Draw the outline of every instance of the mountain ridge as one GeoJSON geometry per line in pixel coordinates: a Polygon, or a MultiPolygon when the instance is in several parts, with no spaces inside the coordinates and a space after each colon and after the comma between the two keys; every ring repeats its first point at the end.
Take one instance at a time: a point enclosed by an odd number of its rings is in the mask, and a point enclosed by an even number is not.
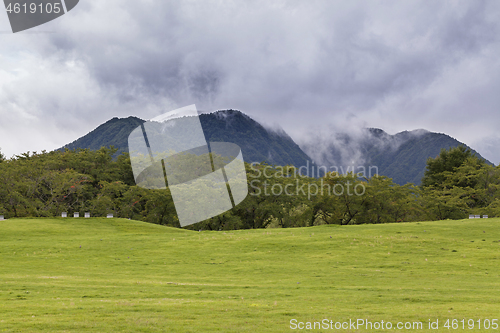
{"type": "MultiPolygon", "coordinates": [[[[249,163],[255,162],[259,163],[264,162],[277,165],[293,165],[299,167],[306,164],[310,159],[293,140],[288,134],[270,130],[266,128],[242,112],[230,109],[217,111],[210,113],[203,113],[198,116],[207,142],[231,142],[240,146],[245,161],[249,163]]],[[[113,146],[118,149],[114,156],[118,156],[124,152],[128,152],[128,135],[137,127],[146,121],[133,116],[125,118],[119,118],[115,117],[100,125],[95,129],[84,136],[60,148],[59,150],[85,148],[96,150],[104,146],[113,146]]]]}
{"type": "Polygon", "coordinates": [[[394,182],[403,185],[410,182],[419,185],[425,172],[427,159],[437,157],[442,149],[448,149],[460,146],[464,146],[472,151],[474,155],[485,160],[489,164],[493,164],[483,158],[479,153],[465,144],[446,134],[433,132],[423,129],[404,131],[391,135],[379,128],[365,128],[359,133],[354,134],[342,133],[335,133],[331,138],[323,138],[319,144],[315,141],[301,144],[301,148],[318,164],[332,166],[345,166],[354,164],[367,170],[371,167],[377,167],[379,174],[392,178],[394,182]]]}
{"type": "MultiPolygon", "coordinates": [[[[392,135],[379,128],[365,128],[358,134],[338,133],[331,133],[330,137],[317,137],[299,145],[282,129],[274,129],[262,125],[241,111],[230,109],[199,114],[200,120],[207,142],[231,142],[240,146],[246,163],[265,162],[269,164],[280,165],[308,166],[308,175],[315,175],[311,170],[312,166],[345,166],[352,166],[356,164],[369,170],[372,165],[377,168],[378,174],[387,176],[400,185],[408,183],[419,184],[424,174],[428,157],[437,157],[441,150],[456,147],[462,145],[472,150],[474,154],[481,158],[480,154],[463,143],[446,134],[432,132],[422,129],[400,132],[392,135]]],[[[112,118],[84,136],[64,146],[58,150],[85,148],[96,150],[104,146],[108,147],[112,145],[118,150],[115,156],[128,151],[128,134],[146,121],[134,116],[123,118],[112,118]]]]}

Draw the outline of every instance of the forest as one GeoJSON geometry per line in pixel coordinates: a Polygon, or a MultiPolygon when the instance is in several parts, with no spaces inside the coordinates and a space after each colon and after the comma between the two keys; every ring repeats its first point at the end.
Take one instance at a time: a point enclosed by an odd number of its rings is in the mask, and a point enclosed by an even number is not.
{"type": "MultiPolygon", "coordinates": [[[[428,158],[426,172],[419,187],[413,184],[399,185],[386,176],[376,175],[369,178],[362,174],[330,172],[319,178],[301,176],[296,167],[251,163],[245,163],[247,174],[249,196],[232,210],[185,228],[195,230],[222,230],[287,227],[302,227],[326,224],[361,224],[390,223],[467,218],[471,214],[500,216],[500,167],[492,166],[477,156],[468,148],[461,146],[447,150],[443,149],[437,158],[428,158]]],[[[69,217],[75,212],[90,212],[92,216],[105,216],[111,212],[115,216],[175,227],[180,227],[174,204],[168,189],[145,189],[135,184],[128,154],[124,153],[114,158],[117,149],[104,147],[98,150],[85,149],[21,154],[8,159],[0,153],[0,214],[6,218],[25,217],[56,217],[67,211],[69,217]]]]}

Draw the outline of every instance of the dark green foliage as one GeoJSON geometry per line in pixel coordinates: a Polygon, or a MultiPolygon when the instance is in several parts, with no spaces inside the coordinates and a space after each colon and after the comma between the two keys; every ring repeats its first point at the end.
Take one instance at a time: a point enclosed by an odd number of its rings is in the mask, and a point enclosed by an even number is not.
{"type": "MultiPolygon", "coordinates": [[[[435,158],[429,158],[427,162],[427,167],[423,178],[422,179],[422,186],[426,187],[429,186],[443,186],[448,174],[454,172],[470,158],[474,156],[471,150],[464,146],[459,146],[450,150],[442,149],[439,155],[435,158]]],[[[478,161],[478,167],[485,163],[481,161],[478,161]]],[[[472,184],[462,184],[461,187],[465,187],[472,184]]]]}
{"type": "Polygon", "coordinates": [[[469,149],[463,146],[447,150],[442,150],[437,157],[428,159],[426,172],[422,180],[423,191],[426,201],[426,210],[433,213],[438,219],[452,218],[465,218],[468,214],[487,214],[492,217],[500,214],[497,203],[500,197],[500,168],[492,166],[469,149]]]}
{"type": "Polygon", "coordinates": [[[92,216],[104,216],[109,213],[113,213],[116,217],[128,217],[150,222],[174,226],[178,226],[172,200],[168,190],[145,190],[135,185],[128,154],[121,155],[114,159],[112,157],[116,152],[116,148],[102,148],[96,151],[86,150],[69,151],[71,150],[36,153],[26,153],[15,157],[0,164],[0,214],[7,217],[48,216],[59,216],[63,212],[68,212],[71,216],[72,212],[90,212],[92,216]]]}
{"type": "MultiPolygon", "coordinates": [[[[429,168],[428,177],[439,181],[421,188],[409,184],[400,186],[387,177],[377,176],[368,179],[360,174],[349,174],[328,173],[322,178],[302,177],[294,166],[276,166],[265,164],[246,164],[249,195],[236,207],[220,215],[187,227],[191,229],[225,230],[276,227],[303,227],[324,224],[352,224],[381,223],[464,218],[470,213],[500,216],[500,168],[489,165],[464,148],[455,148],[448,151],[442,151],[439,157],[428,161],[429,168]]],[[[0,214],[8,217],[43,217],[60,216],[61,212],[89,212],[94,216],[104,216],[111,212],[116,216],[179,227],[179,223],[169,189],[148,190],[135,185],[127,153],[112,159],[117,149],[104,147],[96,151],[88,150],[25,153],[0,163],[0,214]]],[[[198,159],[198,155],[185,158],[198,159]]]]}

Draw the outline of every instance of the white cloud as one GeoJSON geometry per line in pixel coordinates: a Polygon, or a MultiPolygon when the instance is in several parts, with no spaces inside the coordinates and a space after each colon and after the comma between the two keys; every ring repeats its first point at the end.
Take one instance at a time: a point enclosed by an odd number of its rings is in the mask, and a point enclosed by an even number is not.
{"type": "MultiPolygon", "coordinates": [[[[134,115],[147,119],[166,111],[194,103],[203,111],[227,108],[239,109],[269,123],[277,122],[294,138],[301,139],[318,125],[329,131],[354,130],[360,126],[380,127],[390,133],[418,128],[447,133],[466,143],[479,142],[495,135],[498,124],[500,69],[498,58],[500,3],[492,1],[453,1],[449,2],[393,1],[354,2],[324,1],[261,1],[243,2],[221,1],[172,1],[90,0],[81,2],[70,13],[32,31],[56,31],[52,34],[0,34],[0,146],[8,155],[28,150],[53,149],[76,139],[112,117],[134,115]]],[[[495,161],[500,163],[500,152],[492,151],[495,161]]],[[[6,26],[5,18],[0,17],[0,28],[6,26]]]]}

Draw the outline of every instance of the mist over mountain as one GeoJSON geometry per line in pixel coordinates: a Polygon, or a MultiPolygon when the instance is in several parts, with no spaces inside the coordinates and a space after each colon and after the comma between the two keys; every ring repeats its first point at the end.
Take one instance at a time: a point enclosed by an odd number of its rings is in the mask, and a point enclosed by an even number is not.
{"type": "Polygon", "coordinates": [[[426,162],[429,157],[434,158],[439,155],[441,149],[448,149],[462,145],[472,150],[474,154],[482,158],[481,155],[463,143],[443,133],[434,133],[421,129],[410,131],[405,131],[391,135],[380,129],[374,128],[365,128],[358,132],[344,133],[333,133],[329,136],[313,137],[306,142],[300,143],[301,148],[319,165],[326,167],[328,171],[344,170],[364,172],[368,176],[373,175],[378,169],[378,174],[390,177],[396,183],[402,185],[408,183],[420,184],[426,168],[426,162]]]}

